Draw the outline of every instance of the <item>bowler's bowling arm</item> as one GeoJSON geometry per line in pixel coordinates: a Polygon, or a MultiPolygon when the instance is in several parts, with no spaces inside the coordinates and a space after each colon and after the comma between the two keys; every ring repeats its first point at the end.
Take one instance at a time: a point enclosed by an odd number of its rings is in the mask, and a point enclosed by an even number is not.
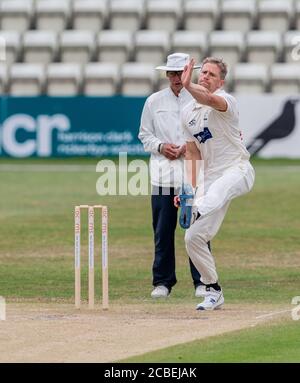
{"type": "Polygon", "coordinates": [[[198,184],[198,179],[201,163],[201,158],[202,160],[201,154],[198,148],[197,147],[195,142],[186,142],[185,166],[185,183],[192,185],[195,189],[198,184]]]}

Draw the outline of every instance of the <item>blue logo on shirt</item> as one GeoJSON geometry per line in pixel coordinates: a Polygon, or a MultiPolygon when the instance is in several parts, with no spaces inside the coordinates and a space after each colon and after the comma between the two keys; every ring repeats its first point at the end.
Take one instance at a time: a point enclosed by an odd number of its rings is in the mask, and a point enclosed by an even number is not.
{"type": "Polygon", "coordinates": [[[207,140],[213,137],[211,133],[207,127],[205,127],[204,130],[194,135],[194,136],[199,142],[200,143],[205,143],[206,141],[207,140]]]}

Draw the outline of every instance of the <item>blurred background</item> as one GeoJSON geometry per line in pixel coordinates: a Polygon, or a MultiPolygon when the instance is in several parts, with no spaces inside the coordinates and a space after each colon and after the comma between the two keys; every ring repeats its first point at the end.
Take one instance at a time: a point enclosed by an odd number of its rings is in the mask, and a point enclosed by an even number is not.
{"type": "Polygon", "coordinates": [[[164,72],[155,71],[155,66],[165,63],[167,55],[174,52],[187,52],[199,62],[206,56],[222,57],[229,67],[225,89],[236,96],[240,105],[241,126],[246,144],[251,154],[266,158],[279,157],[300,158],[299,92],[300,88],[300,0],[42,0],[0,0],[0,156],[24,158],[29,157],[105,156],[116,155],[121,151],[134,155],[143,155],[144,151],[137,138],[140,116],[145,99],[150,94],[167,86],[164,72]]]}

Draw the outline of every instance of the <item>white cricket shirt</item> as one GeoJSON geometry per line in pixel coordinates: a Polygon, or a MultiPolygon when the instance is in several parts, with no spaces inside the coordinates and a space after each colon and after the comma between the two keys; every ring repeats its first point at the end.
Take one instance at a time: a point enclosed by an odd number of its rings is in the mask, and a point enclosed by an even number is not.
{"type": "Polygon", "coordinates": [[[185,139],[181,124],[181,111],[192,99],[191,94],[183,88],[177,98],[170,87],[169,87],[149,96],[146,101],[142,112],[140,129],[138,137],[143,144],[145,151],[151,153],[150,162],[150,168],[151,184],[156,186],[171,187],[179,187],[182,183],[182,177],[183,157],[171,161],[157,151],[160,143],[172,143],[179,146],[185,144],[185,139]]]}
{"type": "Polygon", "coordinates": [[[214,94],[223,97],[227,103],[227,108],[226,112],[220,112],[208,106],[200,104],[194,99],[186,106],[182,112],[182,124],[185,135],[186,142],[195,142],[201,153],[205,169],[205,176],[212,176],[218,174],[242,161],[248,161],[250,156],[243,142],[242,134],[239,125],[239,116],[236,99],[224,91],[219,89],[214,94]]]}

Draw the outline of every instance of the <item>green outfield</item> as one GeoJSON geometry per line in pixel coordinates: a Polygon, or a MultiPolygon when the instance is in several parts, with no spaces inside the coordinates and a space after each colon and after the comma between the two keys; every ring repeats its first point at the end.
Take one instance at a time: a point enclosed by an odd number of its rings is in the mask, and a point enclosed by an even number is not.
{"type": "Polygon", "coordinates": [[[257,328],[237,331],[219,336],[210,337],[205,339],[167,348],[150,353],[120,361],[123,363],[127,362],[144,363],[158,362],[165,363],[199,363],[197,362],[207,363],[299,363],[299,342],[300,324],[296,321],[281,321],[273,325],[262,325],[257,328]]]}
{"type": "MultiPolygon", "coordinates": [[[[96,191],[96,182],[100,175],[95,172],[97,160],[30,160],[26,161],[2,159],[0,163],[0,295],[6,298],[7,302],[74,302],[74,258],[73,253],[74,239],[73,216],[74,206],[78,204],[106,204],[109,208],[109,262],[110,302],[126,304],[152,303],[150,296],[151,288],[151,270],[153,246],[150,203],[150,196],[99,196],[96,191]]],[[[212,246],[225,296],[228,304],[253,303],[273,305],[289,305],[293,296],[300,296],[300,219],[299,191],[300,187],[300,161],[277,160],[271,161],[255,160],[254,164],[256,172],[255,188],[248,195],[233,201],[220,232],[213,241],[212,246]]],[[[282,321],[274,327],[252,329],[207,339],[201,353],[197,342],[169,349],[131,361],[234,361],[263,361],[290,362],[300,361],[300,345],[293,340],[300,334],[300,321],[282,321]],[[263,340],[269,333],[272,343],[274,359],[268,360],[263,340]],[[250,338],[254,342],[252,347],[247,347],[250,338]],[[198,350],[196,360],[190,356],[198,350]],[[282,344],[290,344],[290,352],[282,344]],[[234,348],[239,338],[239,350],[234,348]]],[[[183,240],[183,230],[178,229],[176,241],[177,255],[177,283],[167,304],[190,303],[192,311],[195,304],[183,240]]],[[[85,246],[83,264],[85,281],[87,278],[87,246],[85,246]]],[[[82,228],[83,243],[87,244],[86,222],[82,228]]],[[[83,283],[84,297],[87,298],[87,283],[83,283]]],[[[100,284],[96,284],[96,294],[100,293],[100,284]]],[[[98,267],[96,277],[100,277],[100,271],[98,267]]]]}

